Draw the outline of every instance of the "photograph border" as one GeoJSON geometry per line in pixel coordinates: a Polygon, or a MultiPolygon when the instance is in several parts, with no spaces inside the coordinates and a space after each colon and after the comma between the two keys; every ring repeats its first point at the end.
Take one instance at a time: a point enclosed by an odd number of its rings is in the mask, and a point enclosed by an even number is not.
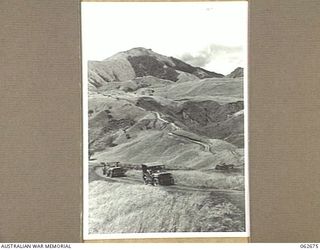
{"type": "MultiPolygon", "coordinates": [[[[214,2],[246,2],[247,6],[247,14],[246,18],[247,28],[247,33],[245,37],[244,57],[244,75],[243,79],[244,103],[244,157],[245,199],[245,232],[187,232],[165,233],[129,233],[107,234],[88,234],[89,228],[88,229],[89,220],[89,208],[88,204],[89,188],[88,180],[89,176],[88,165],[89,164],[88,157],[88,81],[88,58],[84,57],[85,53],[83,53],[85,46],[84,40],[82,39],[83,33],[83,14],[81,17],[82,63],[82,91],[83,131],[83,211],[82,215],[83,219],[82,227],[83,241],[108,240],[122,240],[165,239],[165,238],[169,240],[174,239],[184,238],[200,240],[203,238],[232,239],[240,238],[241,243],[243,238],[249,239],[250,235],[250,211],[249,188],[249,143],[248,112],[249,108],[248,91],[249,84],[248,79],[248,57],[249,15],[249,5],[248,1],[240,0],[196,1],[142,1],[130,1],[132,0],[124,2],[126,3],[138,2],[157,3],[164,3],[168,2],[181,3],[185,2],[189,3],[214,2]]],[[[83,4],[90,3],[113,3],[122,2],[124,1],[114,1],[102,0],[98,1],[92,0],[86,0],[81,2],[81,12],[83,4]]]]}

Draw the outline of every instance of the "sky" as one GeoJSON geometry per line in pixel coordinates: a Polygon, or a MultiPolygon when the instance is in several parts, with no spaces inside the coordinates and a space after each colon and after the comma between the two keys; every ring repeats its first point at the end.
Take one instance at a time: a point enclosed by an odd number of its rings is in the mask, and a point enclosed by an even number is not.
{"type": "Polygon", "coordinates": [[[194,66],[198,66],[217,73],[228,74],[237,67],[242,67],[246,66],[247,36],[247,1],[239,2],[195,2],[191,3],[183,2],[156,3],[136,2],[123,3],[119,2],[82,2],[82,40],[83,56],[85,60],[103,60],[121,51],[125,51],[135,47],[145,47],[163,55],[176,57],[194,66]]]}

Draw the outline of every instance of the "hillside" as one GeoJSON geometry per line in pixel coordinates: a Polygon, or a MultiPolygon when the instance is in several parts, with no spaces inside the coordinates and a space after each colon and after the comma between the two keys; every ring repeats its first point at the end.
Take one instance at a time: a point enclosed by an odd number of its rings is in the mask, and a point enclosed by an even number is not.
{"type": "Polygon", "coordinates": [[[137,134],[129,133],[131,139],[127,139],[124,137],[120,137],[113,142],[120,145],[115,147],[111,147],[108,151],[96,154],[100,161],[111,161],[130,162],[134,164],[138,164],[142,162],[155,162],[160,160],[168,166],[183,169],[213,169],[218,164],[226,163],[243,166],[243,159],[237,155],[243,154],[235,146],[221,140],[210,141],[209,146],[211,151],[206,151],[200,143],[195,143],[191,140],[183,136],[171,135],[164,132],[151,131],[147,133],[141,132],[137,134]]]}
{"type": "Polygon", "coordinates": [[[237,73],[226,76],[187,64],[176,58],[159,54],[149,49],[136,48],[118,53],[102,61],[91,61],[88,65],[88,105],[89,149],[92,154],[89,164],[89,229],[90,233],[193,232],[235,232],[244,231],[244,198],[243,193],[245,185],[244,174],[244,117],[243,78],[237,73]],[[141,163],[158,162],[165,165],[166,169],[170,170],[175,182],[171,188],[147,186],[143,186],[141,163]],[[122,178],[106,178],[102,173],[101,162],[120,162],[126,169],[126,176],[122,178]],[[216,165],[231,164],[234,168],[229,171],[216,170],[216,165]]]}
{"type": "Polygon", "coordinates": [[[229,78],[236,78],[243,77],[244,75],[244,69],[240,67],[237,68],[229,74],[226,76],[229,78]]]}
{"type": "Polygon", "coordinates": [[[158,78],[176,82],[180,80],[211,78],[222,78],[224,75],[206,70],[199,67],[194,67],[176,58],[164,56],[152,51],[151,49],[139,48],[133,48],[133,49],[123,52],[118,53],[113,56],[102,61],[89,61],[88,67],[89,69],[88,75],[89,83],[97,87],[103,86],[106,82],[123,81],[131,80],[138,77],[149,76],[153,76],[158,78]]]}
{"type": "MultiPolygon", "coordinates": [[[[157,140],[163,145],[168,137],[168,133],[176,129],[202,136],[208,139],[217,139],[226,141],[237,147],[243,148],[244,144],[243,111],[244,107],[243,100],[243,78],[211,78],[212,74],[204,79],[199,79],[191,69],[196,68],[170,57],[164,56],[147,49],[135,48],[124,52],[120,52],[101,62],[89,62],[89,71],[98,72],[104,77],[98,79],[99,84],[90,84],[89,113],[89,142],[90,150],[97,153],[103,152],[107,156],[115,159],[124,160],[131,155],[125,149],[128,145],[140,145],[142,152],[144,147],[150,150],[154,147],[147,146],[148,142],[157,140]],[[160,65],[161,70],[172,70],[176,68],[186,76],[193,76],[192,80],[182,82],[176,79],[167,79],[157,71],[160,65]],[[149,65],[144,73],[137,76],[137,71],[130,60],[138,57],[151,58],[161,64],[153,66],[151,62],[140,61],[139,67],[145,63],[149,65]],[[154,75],[141,75],[154,73],[154,75]],[[155,138],[151,138],[156,134],[155,138]]],[[[199,147],[193,143],[189,142],[191,149],[182,150],[191,154],[200,157],[200,162],[209,162],[208,157],[204,156],[203,152],[199,152],[199,147]]],[[[167,162],[175,164],[179,161],[184,164],[184,156],[174,157],[169,154],[167,162]]],[[[156,146],[153,152],[148,153],[154,158],[163,157],[163,151],[156,146]]],[[[175,147],[182,144],[170,138],[165,148],[175,147]]],[[[136,161],[147,161],[148,157],[135,153],[136,161]]],[[[191,165],[203,164],[199,162],[191,165]]],[[[210,159],[213,163],[217,161],[210,159]]]]}
{"type": "Polygon", "coordinates": [[[92,198],[89,203],[89,229],[91,234],[102,233],[139,233],[162,232],[239,232],[244,231],[244,216],[240,209],[235,205],[233,197],[226,197],[222,195],[210,194],[196,194],[167,193],[166,191],[143,185],[124,186],[116,183],[109,183],[102,181],[90,182],[90,196],[97,198],[92,198]],[[109,205],[111,200],[112,206],[109,205]],[[136,192],[132,192],[133,188],[136,192]]]}

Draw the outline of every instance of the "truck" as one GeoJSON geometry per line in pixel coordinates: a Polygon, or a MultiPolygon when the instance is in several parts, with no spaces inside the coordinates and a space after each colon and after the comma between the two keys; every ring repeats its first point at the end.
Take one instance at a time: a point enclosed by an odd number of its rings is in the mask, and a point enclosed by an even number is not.
{"type": "Polygon", "coordinates": [[[235,166],[233,164],[229,164],[224,163],[220,164],[219,164],[215,166],[215,170],[227,171],[232,170],[233,170],[235,166]]]}
{"type": "Polygon", "coordinates": [[[150,184],[154,186],[163,185],[174,185],[174,179],[171,173],[166,171],[163,164],[155,163],[146,163],[142,165],[143,180],[145,184],[146,185],[150,184]]]}
{"type": "Polygon", "coordinates": [[[107,163],[101,162],[102,167],[103,165],[102,172],[103,170],[103,175],[107,175],[106,176],[111,178],[116,177],[124,177],[126,172],[126,169],[120,166],[119,162],[111,163],[107,163]]]}
{"type": "Polygon", "coordinates": [[[109,168],[106,172],[106,176],[111,178],[116,177],[124,177],[126,172],[126,170],[124,168],[120,167],[113,167],[109,168]]]}

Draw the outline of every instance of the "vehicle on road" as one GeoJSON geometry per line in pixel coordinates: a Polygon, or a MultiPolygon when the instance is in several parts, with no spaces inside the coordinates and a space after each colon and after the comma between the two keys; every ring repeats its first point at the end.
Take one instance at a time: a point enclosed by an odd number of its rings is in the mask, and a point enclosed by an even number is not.
{"type": "Polygon", "coordinates": [[[124,168],[120,167],[112,167],[106,170],[106,176],[111,178],[116,177],[124,177],[126,172],[126,170],[124,168]]]}
{"type": "Polygon", "coordinates": [[[102,170],[103,175],[106,175],[108,177],[112,177],[110,178],[117,177],[121,177],[125,176],[126,170],[126,169],[120,166],[119,162],[111,163],[109,163],[101,162],[102,170]]]}
{"type": "Polygon", "coordinates": [[[163,164],[153,163],[148,163],[146,164],[142,164],[143,180],[146,185],[150,184],[154,186],[161,185],[174,185],[174,179],[171,173],[166,171],[163,164]]]}
{"type": "Polygon", "coordinates": [[[215,166],[215,170],[227,171],[232,170],[233,170],[235,166],[233,164],[229,164],[223,163],[224,164],[219,164],[215,166]]]}

